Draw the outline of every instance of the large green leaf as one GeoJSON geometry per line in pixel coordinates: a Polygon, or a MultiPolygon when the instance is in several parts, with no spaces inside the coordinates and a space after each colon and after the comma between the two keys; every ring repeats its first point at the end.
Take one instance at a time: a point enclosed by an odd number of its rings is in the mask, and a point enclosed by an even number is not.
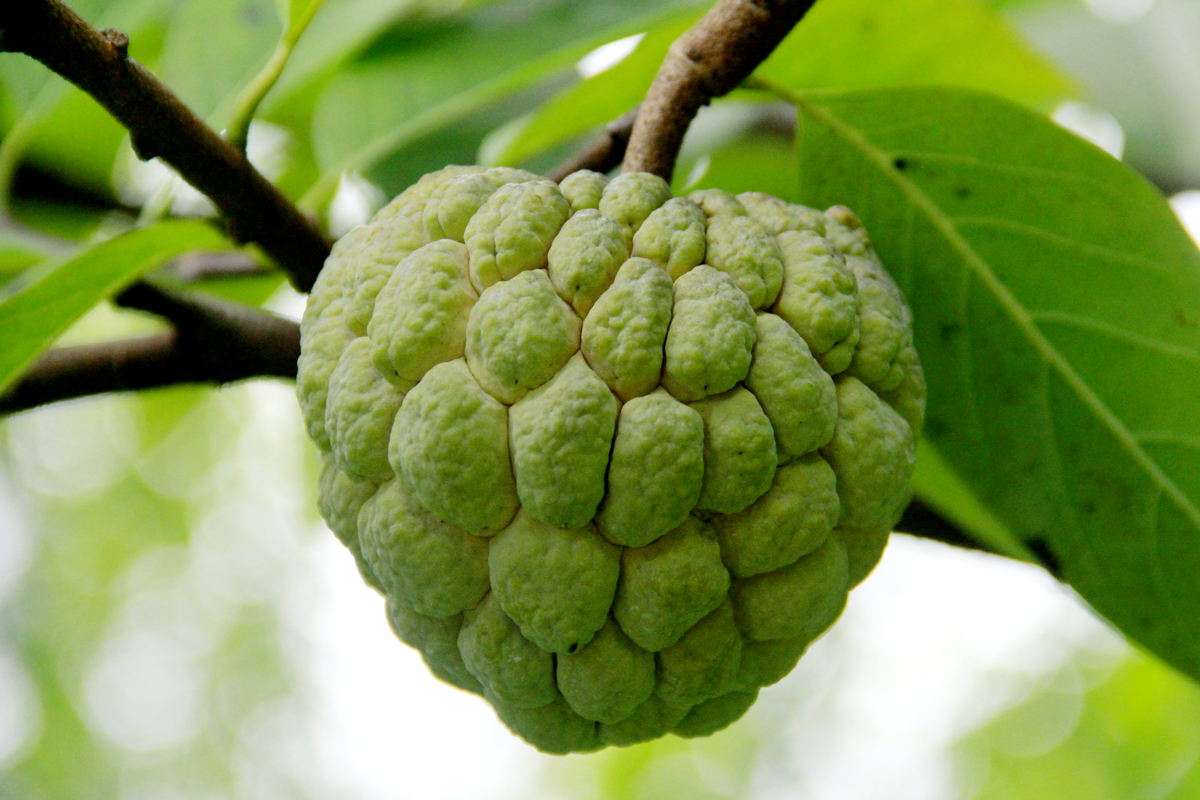
{"type": "Polygon", "coordinates": [[[91,248],[51,270],[0,301],[0,392],[16,378],[21,371],[76,319],[124,284],[175,256],[193,250],[221,250],[230,248],[229,242],[210,225],[196,221],[170,221],[128,232],[91,248]]]}
{"type": "MultiPolygon", "coordinates": [[[[1000,14],[972,0],[821,0],[755,74],[794,89],[831,88],[870,88],[890,85],[945,84],[983,89],[1041,108],[1048,108],[1076,91],[1071,81],[1025,43],[1000,14]]],[[[669,18],[652,28],[631,55],[610,69],[569,88],[539,110],[495,158],[498,163],[515,163],[613,119],[638,102],[647,90],[672,41],[686,29],[689,18],[685,15],[669,18]]]]}
{"type": "Polygon", "coordinates": [[[973,495],[1020,541],[1118,627],[1194,677],[1200,675],[1200,337],[1200,253],[1155,189],[1125,165],[1029,110],[990,96],[954,89],[917,89],[792,95],[801,111],[799,200],[814,205],[845,203],[860,212],[884,261],[910,298],[916,321],[916,341],[929,381],[928,439],[973,495]]]}
{"type": "Polygon", "coordinates": [[[334,188],[341,170],[367,168],[407,144],[551,76],[597,46],[644,28],[646,18],[664,1],[615,0],[599,4],[577,3],[572,0],[538,0],[520,5],[507,4],[483,7],[461,15],[397,28],[327,86],[315,110],[312,141],[324,177],[307,198],[310,205],[334,188]]]}
{"type": "Polygon", "coordinates": [[[951,85],[986,90],[1032,106],[1047,109],[1077,91],[1072,81],[1026,43],[1003,17],[976,0],[904,0],[882,3],[877,0],[821,0],[755,74],[777,83],[797,89],[829,88],[852,89],[915,84],[951,85]]]}

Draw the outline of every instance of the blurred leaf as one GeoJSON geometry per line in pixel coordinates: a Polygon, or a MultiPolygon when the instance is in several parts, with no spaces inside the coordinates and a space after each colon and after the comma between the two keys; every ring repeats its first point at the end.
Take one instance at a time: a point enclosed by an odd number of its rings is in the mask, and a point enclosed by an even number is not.
{"type": "Polygon", "coordinates": [[[76,319],[97,303],[134,278],[158,266],[171,257],[193,250],[222,250],[230,247],[228,241],[209,225],[198,221],[172,221],[134,230],[97,245],[57,267],[0,301],[0,391],[17,378],[21,371],[76,319]]]}
{"type": "Polygon", "coordinates": [[[1048,60],[1032,49],[1003,17],[975,0],[904,0],[882,4],[873,0],[822,0],[755,74],[794,89],[834,88],[853,89],[895,85],[932,84],[981,89],[1046,111],[1079,89],[1048,60]]]}
{"type": "Polygon", "coordinates": [[[719,188],[736,194],[747,191],[759,191],[778,196],[795,196],[797,163],[792,131],[751,127],[711,146],[705,143],[693,148],[702,153],[698,161],[688,153],[690,142],[685,143],[674,178],[676,193],[694,189],[719,188]],[[693,179],[692,172],[703,172],[693,179]]]}
{"type": "Polygon", "coordinates": [[[802,112],[800,201],[821,207],[843,202],[860,212],[883,260],[913,303],[916,339],[930,387],[926,437],[981,503],[1121,630],[1193,676],[1200,675],[1200,510],[1200,414],[1200,253],[1156,190],[1122,163],[1038,115],[999,99],[961,89],[915,89],[793,95],[802,112]]]}
{"type": "Polygon", "coordinates": [[[76,187],[99,197],[111,197],[113,164],[126,131],[107,111],[88,95],[72,87],[40,117],[21,156],[70,186],[76,187]]]}
{"type": "Polygon", "coordinates": [[[0,237],[0,286],[14,275],[35,264],[42,260],[42,254],[27,248],[23,244],[0,237]]]}
{"type": "Polygon", "coordinates": [[[158,73],[165,83],[199,115],[221,128],[241,87],[251,80],[267,60],[282,32],[272,0],[187,0],[173,13],[161,56],[158,73]]]}
{"type": "MultiPolygon", "coordinates": [[[[303,89],[320,74],[350,57],[370,41],[403,13],[417,4],[419,0],[326,0],[293,54],[274,91],[264,103],[264,109],[268,114],[274,112],[283,104],[294,101],[293,95],[303,89]]],[[[299,0],[286,0],[294,7],[299,0]]]]}
{"type": "MultiPolygon", "coordinates": [[[[885,4],[869,0],[821,0],[755,74],[791,88],[867,88],[890,85],[943,84],[984,89],[1044,109],[1075,92],[1075,86],[1048,61],[1033,51],[1000,15],[973,0],[897,0],[885,4]]],[[[538,152],[615,119],[642,99],[670,45],[700,14],[694,11],[668,16],[649,32],[631,55],[612,68],[569,88],[537,112],[496,158],[496,163],[515,164],[538,152]]]]}
{"type": "MultiPolygon", "coordinates": [[[[5,111],[11,115],[4,122],[9,125],[30,106],[42,87],[53,77],[53,73],[31,58],[19,57],[0,58],[0,79],[9,108],[5,111]]],[[[98,27],[115,26],[125,29],[136,25],[154,7],[162,4],[165,0],[72,0],[69,4],[72,10],[80,16],[98,27]]]]}
{"type": "MultiPolygon", "coordinates": [[[[124,213],[96,204],[79,204],[67,202],[59,202],[34,195],[21,197],[19,202],[13,203],[9,210],[10,215],[20,226],[63,242],[79,243],[92,238],[98,239],[110,237],[97,233],[109,227],[123,230],[134,225],[134,218],[124,213]]],[[[66,251],[60,251],[59,255],[68,255],[66,251]]]]}
{"type": "Polygon", "coordinates": [[[1156,661],[1137,655],[1125,660],[1108,680],[1083,695],[1082,716],[1063,742],[1042,752],[1025,753],[1038,730],[1064,716],[1061,697],[1046,691],[1034,693],[1023,704],[971,736],[959,749],[969,759],[971,750],[985,749],[988,764],[986,783],[972,796],[978,800],[1036,797],[1040,800],[1118,800],[1122,798],[1194,798],[1200,771],[1197,767],[1200,741],[1196,720],[1200,719],[1200,696],[1195,685],[1156,661]]]}
{"type": "Polygon", "coordinates": [[[404,145],[452,123],[500,99],[544,79],[600,45],[642,29],[647,13],[662,3],[621,0],[600,4],[581,4],[565,0],[538,0],[529,3],[486,7],[450,18],[397,29],[329,84],[318,103],[313,124],[313,144],[324,178],[309,194],[309,201],[328,196],[343,169],[366,169],[404,145]]]}
{"type": "Polygon", "coordinates": [[[392,152],[363,172],[364,176],[384,190],[385,196],[393,196],[414,183],[424,174],[441,168],[448,164],[475,163],[480,143],[492,129],[510,117],[513,105],[523,93],[514,96],[483,107],[461,119],[416,138],[392,152]]]}
{"type": "MultiPolygon", "coordinates": [[[[0,194],[7,193],[17,165],[27,155],[40,166],[90,191],[107,196],[111,194],[109,177],[122,130],[94,100],[38,64],[19,67],[7,67],[0,73],[9,88],[10,81],[17,90],[8,95],[13,116],[11,125],[0,145],[0,194]]],[[[145,61],[157,55],[157,36],[150,32],[154,25],[154,17],[166,0],[96,0],[71,5],[88,21],[100,28],[116,28],[131,33],[130,52],[134,58],[145,61]]]]}
{"type": "Polygon", "coordinates": [[[34,101],[44,84],[53,76],[44,66],[30,58],[0,58],[0,84],[3,88],[3,126],[5,130],[10,129],[34,101]]]}
{"type": "Polygon", "coordinates": [[[3,284],[20,272],[51,257],[61,254],[61,245],[55,240],[51,240],[9,224],[0,219],[0,296],[3,296],[3,284]]]}
{"type": "Polygon", "coordinates": [[[1082,2],[1059,2],[1019,9],[1013,18],[1033,43],[1086,85],[1088,100],[1115,116],[1125,135],[1124,159],[1169,191],[1200,186],[1200,119],[1195,110],[1200,104],[1200,6],[1193,0],[1159,0],[1151,3],[1095,3],[1092,7],[1132,18],[1106,19],[1082,2]]]}
{"type": "Polygon", "coordinates": [[[521,129],[493,159],[494,163],[507,165],[519,163],[567,139],[580,135],[617,118],[641,101],[670,44],[690,28],[702,15],[709,4],[703,3],[669,11],[648,23],[645,35],[631,54],[612,67],[567,89],[530,116],[521,129]]]}

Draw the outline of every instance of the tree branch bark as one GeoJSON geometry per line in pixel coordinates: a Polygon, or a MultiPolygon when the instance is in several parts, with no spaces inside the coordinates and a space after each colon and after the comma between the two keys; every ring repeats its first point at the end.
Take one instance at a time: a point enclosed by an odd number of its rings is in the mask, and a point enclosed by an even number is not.
{"type": "Polygon", "coordinates": [[[686,33],[673,43],[642,104],[632,131],[623,164],[624,172],[651,172],[669,181],[685,132],[699,109],[713,99],[728,93],[752,73],[770,54],[812,6],[816,0],[722,0],[686,33]]]}
{"type": "Polygon", "coordinates": [[[309,291],[329,252],[329,243],[313,222],[307,218],[234,147],[223,140],[147,70],[127,56],[128,36],[116,30],[97,31],[59,0],[5,0],[0,3],[0,47],[33,57],[92,96],[129,130],[134,150],[143,161],[157,156],[177,170],[192,185],[213,200],[227,222],[232,236],[240,242],[255,242],[286,271],[298,290],[309,291]]]}
{"type": "Polygon", "coordinates": [[[294,322],[251,307],[142,282],[134,284],[115,298],[119,305],[156,314],[173,322],[173,330],[145,337],[54,349],[43,354],[21,380],[0,397],[0,414],[9,414],[57,401],[108,392],[144,389],[180,384],[223,384],[255,377],[295,378],[299,351],[299,326],[294,322]]]}

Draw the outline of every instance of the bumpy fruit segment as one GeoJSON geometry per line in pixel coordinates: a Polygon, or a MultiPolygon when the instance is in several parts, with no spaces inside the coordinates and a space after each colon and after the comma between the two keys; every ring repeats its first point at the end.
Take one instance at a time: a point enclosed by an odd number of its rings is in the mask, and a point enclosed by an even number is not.
{"type": "Polygon", "coordinates": [[[845,606],[847,593],[872,571],[908,498],[917,436],[924,418],[925,386],[904,295],[881,265],[859,220],[844,206],[822,212],[763,195],[709,189],[678,198],[654,175],[577,172],[557,185],[521,170],[450,167],[425,177],[335,246],[304,313],[297,389],[307,430],[323,455],[318,506],[333,531],[353,554],[365,581],[388,596],[388,617],[399,638],[420,651],[435,676],[489,701],[510,729],[545,752],[564,753],[635,744],[670,733],[687,737],[709,735],[742,717],[762,688],[781,680],[845,606]]]}

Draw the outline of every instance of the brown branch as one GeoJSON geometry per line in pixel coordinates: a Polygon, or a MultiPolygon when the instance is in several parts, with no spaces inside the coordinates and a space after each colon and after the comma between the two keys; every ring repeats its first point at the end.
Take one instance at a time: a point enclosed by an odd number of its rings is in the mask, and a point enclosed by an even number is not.
{"type": "Polygon", "coordinates": [[[174,325],[170,331],[139,338],[53,349],[43,354],[23,378],[0,397],[0,414],[7,414],[66,399],[109,392],[144,389],[181,384],[223,384],[254,377],[294,378],[300,350],[298,324],[261,310],[192,293],[170,290],[140,281],[117,296],[118,305],[150,312],[169,319],[174,325]]]}
{"type": "Polygon", "coordinates": [[[607,173],[620,165],[624,156],[639,107],[635,107],[607,125],[605,130],[576,155],[567,160],[548,173],[547,177],[555,182],[559,182],[572,173],[584,169],[607,173]]]}
{"type": "Polygon", "coordinates": [[[235,240],[256,243],[288,273],[297,289],[309,291],[329,252],[329,244],[318,228],[249,163],[244,154],[223,140],[147,70],[128,56],[128,36],[116,30],[97,31],[59,0],[3,0],[0,4],[0,44],[5,50],[26,53],[91,95],[130,131],[131,142],[140,159],[158,157],[176,169],[189,183],[209,197],[221,211],[235,240]]]}
{"type": "Polygon", "coordinates": [[[648,92],[635,122],[623,162],[625,172],[651,172],[669,181],[686,129],[700,108],[714,98],[728,93],[746,78],[768,56],[812,6],[816,0],[722,0],[694,26],[673,43],[648,92]]]}

